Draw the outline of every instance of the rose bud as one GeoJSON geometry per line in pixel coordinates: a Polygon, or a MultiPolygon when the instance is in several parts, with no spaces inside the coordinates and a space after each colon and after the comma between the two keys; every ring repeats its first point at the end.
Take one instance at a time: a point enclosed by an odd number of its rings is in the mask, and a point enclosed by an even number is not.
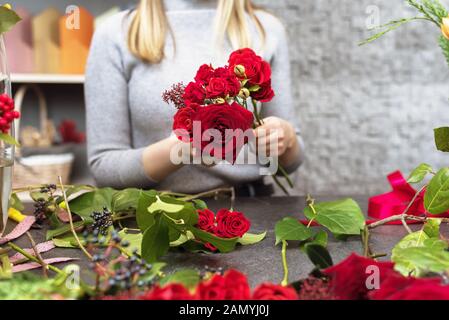
{"type": "Polygon", "coordinates": [[[250,91],[246,88],[242,88],[239,93],[239,97],[245,99],[247,99],[250,95],[250,91]]]}
{"type": "Polygon", "coordinates": [[[443,36],[448,40],[449,40],[449,15],[447,18],[443,18],[441,28],[443,36]]]}
{"type": "Polygon", "coordinates": [[[244,66],[242,65],[236,65],[234,68],[234,73],[238,76],[236,77],[242,78],[246,78],[246,74],[245,73],[246,71],[244,66]]]}
{"type": "Polygon", "coordinates": [[[226,102],[225,99],[221,98],[218,98],[214,100],[214,103],[217,104],[224,104],[226,102]]]}

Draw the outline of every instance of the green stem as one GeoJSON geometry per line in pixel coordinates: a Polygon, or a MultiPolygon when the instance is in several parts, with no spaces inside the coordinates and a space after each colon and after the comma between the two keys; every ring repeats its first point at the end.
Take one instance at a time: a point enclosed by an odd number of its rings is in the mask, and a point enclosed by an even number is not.
{"type": "Polygon", "coordinates": [[[279,171],[282,175],[287,181],[289,186],[291,187],[289,188],[293,188],[294,186],[294,185],[290,177],[281,164],[280,166],[279,164],[278,169],[279,171]]]}
{"type": "MultiPolygon", "coordinates": [[[[21,248],[15,244],[11,242],[8,245],[14,250],[17,252],[18,252],[30,260],[37,263],[41,264],[41,263],[38,259],[21,248]]],[[[62,270],[52,265],[46,265],[47,268],[59,274],[65,275],[66,273],[62,270]]]]}
{"type": "Polygon", "coordinates": [[[273,179],[278,186],[285,194],[285,195],[289,196],[290,195],[288,191],[285,187],[280,181],[276,175],[277,174],[273,175],[272,174],[273,179]]]}
{"type": "Polygon", "coordinates": [[[287,241],[283,240],[282,241],[282,261],[283,265],[284,275],[283,279],[281,283],[282,286],[287,286],[288,284],[288,271],[289,273],[287,260],[286,253],[287,245],[287,241]]]}

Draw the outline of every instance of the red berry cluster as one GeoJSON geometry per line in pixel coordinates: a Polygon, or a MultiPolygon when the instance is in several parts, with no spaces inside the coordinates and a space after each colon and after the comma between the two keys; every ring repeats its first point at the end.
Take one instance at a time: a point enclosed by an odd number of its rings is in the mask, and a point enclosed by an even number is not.
{"type": "Polygon", "coordinates": [[[6,94],[5,93],[0,95],[0,131],[7,134],[11,127],[11,123],[16,119],[20,118],[20,114],[19,112],[14,110],[14,100],[6,94]]]}

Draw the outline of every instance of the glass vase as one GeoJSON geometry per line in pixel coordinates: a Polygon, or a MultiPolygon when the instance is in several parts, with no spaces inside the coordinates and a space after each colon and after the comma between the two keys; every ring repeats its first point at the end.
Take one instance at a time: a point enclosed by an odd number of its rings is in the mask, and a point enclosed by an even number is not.
{"type": "MultiPolygon", "coordinates": [[[[1,203],[0,210],[0,235],[2,235],[4,231],[8,218],[8,212],[12,186],[12,179],[14,159],[15,150],[15,146],[7,143],[0,139],[0,199],[1,203]]],[[[7,63],[7,59],[3,36],[0,36],[0,94],[6,94],[10,97],[12,97],[11,83],[7,63]]],[[[14,121],[8,134],[15,138],[14,121]]]]}

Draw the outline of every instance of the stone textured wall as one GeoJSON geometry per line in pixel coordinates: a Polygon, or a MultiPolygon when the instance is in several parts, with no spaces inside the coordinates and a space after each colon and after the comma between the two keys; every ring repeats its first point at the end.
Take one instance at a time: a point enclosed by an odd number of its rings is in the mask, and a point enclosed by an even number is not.
{"type": "MultiPolygon", "coordinates": [[[[297,193],[370,194],[387,191],[388,187],[385,176],[390,172],[400,168],[405,173],[421,162],[427,162],[437,167],[449,164],[449,156],[436,151],[433,142],[433,127],[449,124],[449,69],[436,43],[438,32],[434,25],[426,22],[416,22],[402,28],[367,46],[359,47],[357,42],[369,35],[366,31],[367,7],[374,5],[379,8],[380,22],[384,23],[393,18],[409,16],[415,14],[400,0],[257,0],[256,2],[264,6],[283,20],[289,33],[295,96],[297,103],[297,110],[307,147],[307,160],[299,175],[297,193]]],[[[449,1],[443,1],[449,8],[449,1]]]]}

